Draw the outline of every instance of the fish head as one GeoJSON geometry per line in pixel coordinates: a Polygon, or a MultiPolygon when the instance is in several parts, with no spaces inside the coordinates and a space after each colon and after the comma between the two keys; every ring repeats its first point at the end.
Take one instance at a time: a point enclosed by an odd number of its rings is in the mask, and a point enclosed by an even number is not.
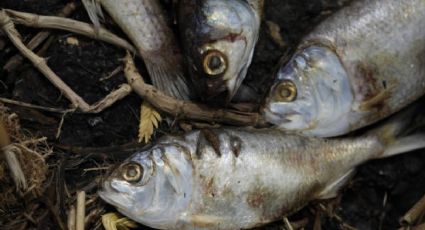
{"type": "Polygon", "coordinates": [[[143,224],[154,228],[165,229],[175,225],[179,219],[180,215],[186,210],[189,205],[192,192],[192,166],[187,157],[187,150],[183,147],[173,144],[157,145],[145,151],[139,152],[135,154],[116,168],[104,182],[102,190],[98,192],[101,198],[118,209],[118,211],[132,219],[143,224]]]}
{"type": "Polygon", "coordinates": [[[278,126],[282,129],[286,130],[297,131],[317,136],[327,136],[331,134],[337,133],[346,128],[348,113],[353,102],[353,96],[349,79],[347,73],[338,56],[332,49],[322,46],[309,46],[297,52],[287,64],[283,65],[277,72],[276,79],[266,100],[263,112],[267,121],[278,126]]]}
{"type": "Polygon", "coordinates": [[[246,75],[253,56],[255,44],[258,38],[260,21],[259,16],[249,4],[241,0],[234,1],[220,0],[204,0],[192,1],[183,1],[181,8],[187,9],[179,11],[187,13],[180,13],[180,28],[189,68],[194,84],[202,98],[206,101],[223,94],[228,102],[234,96],[246,75]]]}

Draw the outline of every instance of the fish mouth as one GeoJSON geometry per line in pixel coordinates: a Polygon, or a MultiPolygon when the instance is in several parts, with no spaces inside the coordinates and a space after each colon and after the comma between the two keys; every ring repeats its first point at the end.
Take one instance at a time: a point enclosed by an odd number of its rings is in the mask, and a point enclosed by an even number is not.
{"type": "Polygon", "coordinates": [[[103,186],[103,189],[97,192],[100,197],[105,201],[110,204],[116,207],[131,207],[133,204],[133,200],[129,198],[127,194],[120,192],[113,188],[110,184],[105,182],[103,186]]]}
{"type": "Polygon", "coordinates": [[[282,128],[285,128],[292,129],[286,126],[289,125],[293,122],[294,122],[294,117],[297,117],[295,116],[300,115],[300,113],[292,111],[291,113],[287,113],[283,114],[275,112],[272,111],[269,107],[265,107],[263,110],[263,114],[267,122],[271,123],[278,126],[282,128]]]}
{"type": "Polygon", "coordinates": [[[232,99],[236,94],[246,76],[248,67],[247,65],[244,65],[239,72],[234,80],[234,82],[232,85],[232,80],[234,79],[229,79],[226,81],[227,95],[226,102],[230,102],[232,99]]]}
{"type": "Polygon", "coordinates": [[[267,122],[269,122],[276,125],[280,125],[282,123],[286,123],[291,121],[287,119],[286,119],[280,114],[272,111],[269,107],[265,107],[263,110],[263,114],[267,122]]]}

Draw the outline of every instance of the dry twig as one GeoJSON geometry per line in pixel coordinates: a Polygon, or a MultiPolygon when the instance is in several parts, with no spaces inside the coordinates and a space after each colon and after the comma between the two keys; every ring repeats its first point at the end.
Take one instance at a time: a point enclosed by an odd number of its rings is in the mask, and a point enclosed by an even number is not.
{"type": "Polygon", "coordinates": [[[22,54],[32,62],[36,68],[46,76],[52,84],[54,84],[65,96],[69,100],[70,100],[74,107],[79,109],[84,112],[89,113],[99,113],[113,104],[117,101],[123,98],[131,93],[131,89],[129,85],[125,84],[121,85],[118,89],[112,92],[103,99],[91,106],[82,98],[77,94],[64,82],[47,66],[45,59],[40,57],[26,47],[21,41],[20,36],[18,32],[15,28],[13,23],[8,15],[5,10],[0,10],[0,25],[5,33],[22,54]]]}
{"type": "MultiPolygon", "coordinates": [[[[37,47],[50,36],[50,32],[48,31],[42,31],[37,34],[28,42],[27,46],[30,50],[34,50],[37,47]]],[[[4,66],[4,69],[10,72],[20,65],[23,59],[22,55],[17,54],[8,60],[4,66]]],[[[77,4],[74,2],[69,2],[58,14],[59,17],[64,17],[68,16],[77,8],[77,4]]]]}
{"type": "Polygon", "coordinates": [[[119,37],[105,29],[99,27],[98,34],[93,26],[93,25],[71,19],[59,17],[51,16],[44,16],[28,13],[11,10],[7,9],[6,12],[12,17],[14,22],[20,24],[31,27],[56,29],[68,31],[86,36],[95,39],[99,40],[118,46],[130,51],[133,53],[137,53],[136,49],[129,43],[125,40],[119,37]]]}
{"type": "Polygon", "coordinates": [[[404,226],[410,226],[414,224],[416,224],[415,223],[421,215],[425,215],[425,195],[400,219],[400,224],[404,226]]]}
{"type": "Polygon", "coordinates": [[[217,109],[213,109],[200,104],[197,104],[185,101],[178,100],[168,96],[158,90],[154,87],[145,83],[136,68],[130,54],[128,53],[125,58],[125,66],[124,71],[128,82],[134,91],[156,108],[169,114],[176,117],[202,121],[217,122],[235,125],[254,126],[264,126],[266,122],[262,119],[261,114],[241,112],[233,110],[217,109]]]}
{"type": "Polygon", "coordinates": [[[69,210],[68,213],[67,224],[68,230],[75,230],[76,225],[75,220],[76,222],[76,211],[74,206],[72,205],[69,210]]]}
{"type": "Polygon", "coordinates": [[[292,225],[287,217],[285,217],[284,216],[283,221],[285,225],[286,230],[294,230],[294,227],[293,229],[292,225]]]}
{"type": "Polygon", "coordinates": [[[76,228],[74,229],[79,230],[84,230],[85,220],[85,202],[86,196],[85,191],[81,191],[77,193],[77,199],[76,216],[76,220],[75,222],[76,228]]]}

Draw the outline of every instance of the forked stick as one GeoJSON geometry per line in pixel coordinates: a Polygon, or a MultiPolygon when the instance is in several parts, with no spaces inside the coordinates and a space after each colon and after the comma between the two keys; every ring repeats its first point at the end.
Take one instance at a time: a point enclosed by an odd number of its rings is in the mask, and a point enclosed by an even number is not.
{"type": "Polygon", "coordinates": [[[68,100],[70,100],[74,108],[77,108],[84,112],[89,113],[98,113],[102,111],[113,104],[117,101],[123,98],[131,93],[131,89],[129,85],[124,84],[100,101],[91,106],[82,98],[77,94],[64,82],[50,69],[46,63],[45,59],[40,57],[26,47],[21,40],[19,32],[15,28],[13,23],[8,15],[5,10],[0,10],[0,26],[8,37],[21,53],[32,62],[37,69],[57,88],[63,93],[68,100]]]}

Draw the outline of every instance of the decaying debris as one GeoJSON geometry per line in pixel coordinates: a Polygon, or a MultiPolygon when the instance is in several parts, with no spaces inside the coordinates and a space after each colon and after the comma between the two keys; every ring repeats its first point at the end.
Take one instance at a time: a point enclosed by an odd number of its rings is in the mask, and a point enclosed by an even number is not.
{"type": "Polygon", "coordinates": [[[266,21],[266,24],[268,28],[270,36],[275,43],[281,47],[283,47],[286,45],[283,38],[282,39],[281,33],[280,35],[281,30],[280,26],[272,21],[266,21]]]}
{"type": "Polygon", "coordinates": [[[23,25],[32,27],[45,28],[65,30],[69,31],[96,39],[101,40],[125,49],[130,51],[136,54],[135,48],[125,40],[108,31],[104,29],[100,28],[97,34],[94,27],[87,23],[81,22],[66,18],[51,16],[43,16],[29,13],[21,12],[10,10],[6,10],[7,14],[13,17],[14,23],[22,24],[23,25]]]}
{"type": "Polygon", "coordinates": [[[126,217],[122,217],[122,216],[116,213],[108,213],[103,215],[102,216],[102,223],[105,230],[127,230],[135,228],[137,228],[137,223],[131,220],[126,217]]]}
{"type": "Polygon", "coordinates": [[[139,142],[142,142],[147,143],[150,141],[151,137],[154,132],[155,129],[158,128],[159,122],[161,122],[161,116],[148,102],[144,101],[141,106],[141,111],[139,129],[139,142]]]}
{"type": "MultiPolygon", "coordinates": [[[[43,73],[45,77],[63,93],[65,97],[70,100],[74,108],[77,108],[86,113],[98,113],[114,104],[116,101],[120,100],[130,94],[132,90],[148,101],[156,108],[174,116],[174,117],[193,119],[199,121],[229,123],[234,125],[244,125],[244,126],[264,126],[265,123],[260,114],[236,111],[237,110],[214,109],[198,104],[180,101],[166,95],[152,86],[144,83],[142,78],[126,74],[127,80],[131,86],[132,89],[126,84],[121,85],[119,88],[113,91],[103,99],[92,105],[90,105],[82,98],[77,94],[48,67],[45,60],[26,47],[23,43],[19,33],[14,26],[14,22],[18,22],[28,26],[44,26],[49,28],[67,29],[72,32],[81,33],[84,35],[95,38],[106,40],[114,44],[116,39],[108,40],[112,35],[105,31],[105,34],[108,34],[107,36],[103,37],[96,33],[95,29],[91,25],[80,23],[74,21],[71,23],[62,20],[66,20],[64,18],[49,16],[45,17],[11,10],[0,10],[0,25],[2,29],[8,37],[21,53],[22,55],[29,59],[40,72],[43,73]],[[44,21],[40,19],[46,19],[47,22],[42,25],[36,24],[44,21]],[[72,27],[72,23],[75,22],[78,26],[72,27]],[[56,25],[56,27],[52,27],[52,25],[56,25]],[[63,25],[69,25],[65,27],[63,25]]],[[[134,49],[125,45],[118,45],[126,48],[131,51],[134,49]]],[[[126,59],[128,63],[129,58],[126,59]]]]}
{"type": "Polygon", "coordinates": [[[259,113],[242,112],[228,109],[224,109],[210,108],[204,105],[175,99],[166,95],[152,86],[145,83],[136,68],[130,54],[127,54],[125,58],[125,66],[124,71],[129,85],[132,87],[133,91],[153,105],[154,107],[175,117],[200,121],[204,121],[226,123],[234,125],[255,126],[263,126],[266,124],[259,113]]]}
{"type": "Polygon", "coordinates": [[[0,122],[4,122],[5,129],[10,137],[11,143],[7,148],[14,152],[18,161],[21,166],[23,174],[26,180],[27,189],[23,190],[17,190],[14,181],[3,156],[0,159],[0,182],[2,185],[0,188],[0,209],[8,208],[19,205],[24,201],[29,201],[40,196],[43,191],[43,183],[47,176],[48,167],[45,161],[46,157],[50,155],[52,151],[46,142],[46,138],[41,138],[37,139],[23,132],[21,129],[17,115],[9,111],[9,109],[0,104],[0,122]]]}
{"type": "MultiPolygon", "coordinates": [[[[32,50],[36,48],[41,44],[47,39],[48,39],[50,35],[50,31],[42,31],[36,34],[27,44],[28,48],[32,50]]],[[[16,68],[22,63],[23,58],[21,55],[17,54],[11,58],[7,61],[3,68],[9,72],[13,71],[16,68]]],[[[74,2],[69,2],[69,3],[65,5],[63,9],[58,13],[58,16],[63,17],[69,16],[72,12],[74,12],[78,5],[74,2]]]]}
{"type": "MultiPolygon", "coordinates": [[[[408,228],[420,223],[425,220],[425,195],[400,219],[400,224],[405,227],[408,228]]],[[[420,224],[424,227],[425,223],[420,224]]],[[[416,228],[417,227],[413,228],[416,229],[416,228]]]]}
{"type": "Polygon", "coordinates": [[[117,101],[125,97],[132,92],[129,86],[125,84],[122,85],[117,89],[113,91],[103,99],[99,101],[92,105],[90,105],[82,98],[76,93],[58,76],[49,68],[47,64],[45,59],[40,57],[32,51],[25,46],[20,38],[21,37],[19,33],[16,29],[12,20],[5,10],[0,10],[0,25],[3,30],[12,42],[21,53],[25,57],[30,60],[39,71],[44,74],[45,77],[63,93],[66,98],[70,100],[74,108],[78,108],[84,112],[91,113],[99,113],[113,104],[117,101]]]}

